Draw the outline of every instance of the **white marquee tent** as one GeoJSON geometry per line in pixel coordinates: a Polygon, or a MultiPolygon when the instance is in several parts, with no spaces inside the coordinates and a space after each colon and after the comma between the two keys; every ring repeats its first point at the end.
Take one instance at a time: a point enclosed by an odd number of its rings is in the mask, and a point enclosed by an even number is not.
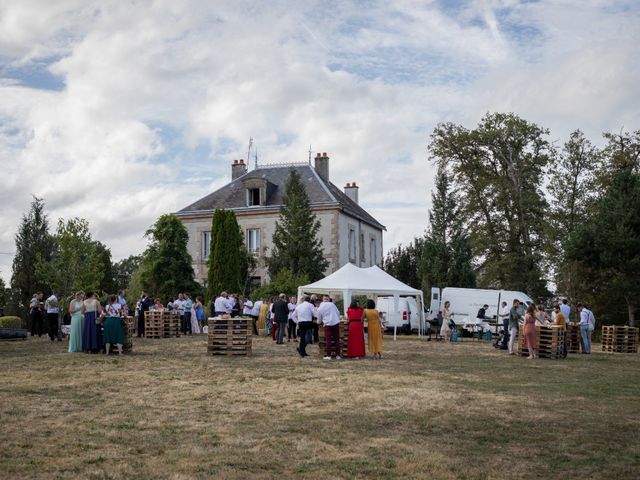
{"type": "Polygon", "coordinates": [[[421,290],[415,289],[403,283],[376,266],[361,268],[348,263],[332,274],[314,283],[298,287],[298,299],[306,294],[316,294],[343,295],[345,314],[353,295],[364,295],[375,298],[379,296],[394,296],[397,309],[399,296],[410,296],[415,297],[421,315],[420,330],[424,329],[423,294],[421,290]]]}

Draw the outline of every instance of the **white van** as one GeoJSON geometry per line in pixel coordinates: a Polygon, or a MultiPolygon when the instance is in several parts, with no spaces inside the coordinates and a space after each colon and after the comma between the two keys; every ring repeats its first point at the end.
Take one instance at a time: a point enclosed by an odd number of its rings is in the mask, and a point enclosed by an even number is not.
{"type": "Polygon", "coordinates": [[[454,315],[453,320],[458,324],[466,322],[475,322],[477,316],[478,310],[486,304],[488,308],[485,313],[485,317],[498,319],[498,315],[501,303],[505,301],[510,309],[515,298],[526,304],[533,304],[533,300],[526,293],[515,291],[460,288],[447,287],[443,289],[435,288],[431,288],[431,300],[430,304],[429,315],[434,317],[443,307],[445,302],[450,301],[450,310],[454,315]]]}
{"type": "Polygon", "coordinates": [[[424,316],[419,309],[415,297],[399,297],[396,306],[394,297],[378,297],[377,301],[376,308],[383,316],[387,329],[392,329],[397,326],[397,331],[409,334],[413,331],[418,331],[421,322],[424,331],[424,316]]]}

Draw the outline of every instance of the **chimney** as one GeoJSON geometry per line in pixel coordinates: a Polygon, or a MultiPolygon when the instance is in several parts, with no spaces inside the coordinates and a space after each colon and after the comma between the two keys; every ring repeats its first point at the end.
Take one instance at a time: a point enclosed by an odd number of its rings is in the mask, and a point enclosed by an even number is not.
{"type": "Polygon", "coordinates": [[[245,174],[247,172],[247,168],[245,163],[243,159],[239,159],[241,160],[234,160],[232,166],[232,180],[234,180],[245,174]]]}
{"type": "Polygon", "coordinates": [[[354,181],[351,184],[347,183],[344,188],[344,193],[353,201],[357,204],[358,204],[358,190],[359,188],[354,181]]]}
{"type": "Polygon", "coordinates": [[[325,183],[329,183],[329,158],[325,152],[321,153],[317,153],[315,160],[315,169],[317,173],[320,177],[325,183]]]}

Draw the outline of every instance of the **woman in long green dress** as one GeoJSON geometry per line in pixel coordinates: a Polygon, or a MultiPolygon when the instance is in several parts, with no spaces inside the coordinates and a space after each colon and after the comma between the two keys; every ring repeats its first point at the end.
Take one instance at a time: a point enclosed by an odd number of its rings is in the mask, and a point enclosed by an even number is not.
{"type": "Polygon", "coordinates": [[[121,321],[121,305],[119,304],[115,295],[111,295],[109,298],[109,303],[105,310],[104,329],[103,339],[105,347],[105,354],[109,355],[111,345],[116,345],[119,355],[122,355],[122,349],[124,341],[124,334],[121,321]]]}
{"type": "Polygon", "coordinates": [[[72,353],[77,352],[82,352],[83,350],[82,345],[84,316],[83,315],[85,310],[83,301],[85,292],[79,291],[71,301],[69,305],[69,312],[71,315],[71,327],[70,331],[68,352],[72,353]]]}

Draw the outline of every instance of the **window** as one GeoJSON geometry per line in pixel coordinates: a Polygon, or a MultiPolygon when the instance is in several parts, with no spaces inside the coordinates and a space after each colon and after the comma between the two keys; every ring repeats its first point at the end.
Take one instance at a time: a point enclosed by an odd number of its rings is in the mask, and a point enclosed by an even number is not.
{"type": "Polygon", "coordinates": [[[360,261],[363,262],[365,261],[365,237],[363,233],[361,233],[360,236],[359,248],[360,250],[360,261]]]}
{"type": "Polygon", "coordinates": [[[202,233],[202,257],[204,260],[208,259],[208,258],[210,254],[210,233],[209,231],[205,231],[203,232],[202,233]]]}
{"type": "Polygon", "coordinates": [[[349,261],[351,262],[355,262],[356,258],[356,234],[355,229],[350,228],[349,231],[348,237],[348,241],[349,261]]]}
{"type": "Polygon", "coordinates": [[[376,239],[372,237],[371,239],[370,237],[370,249],[369,254],[370,257],[369,262],[371,266],[375,265],[377,261],[377,252],[376,239]]]}
{"type": "Polygon", "coordinates": [[[255,206],[260,205],[260,189],[258,188],[252,188],[248,189],[248,205],[251,206],[255,206]]]}
{"type": "Polygon", "coordinates": [[[246,237],[247,239],[247,248],[249,252],[259,255],[260,249],[260,229],[248,229],[246,237]]]}

